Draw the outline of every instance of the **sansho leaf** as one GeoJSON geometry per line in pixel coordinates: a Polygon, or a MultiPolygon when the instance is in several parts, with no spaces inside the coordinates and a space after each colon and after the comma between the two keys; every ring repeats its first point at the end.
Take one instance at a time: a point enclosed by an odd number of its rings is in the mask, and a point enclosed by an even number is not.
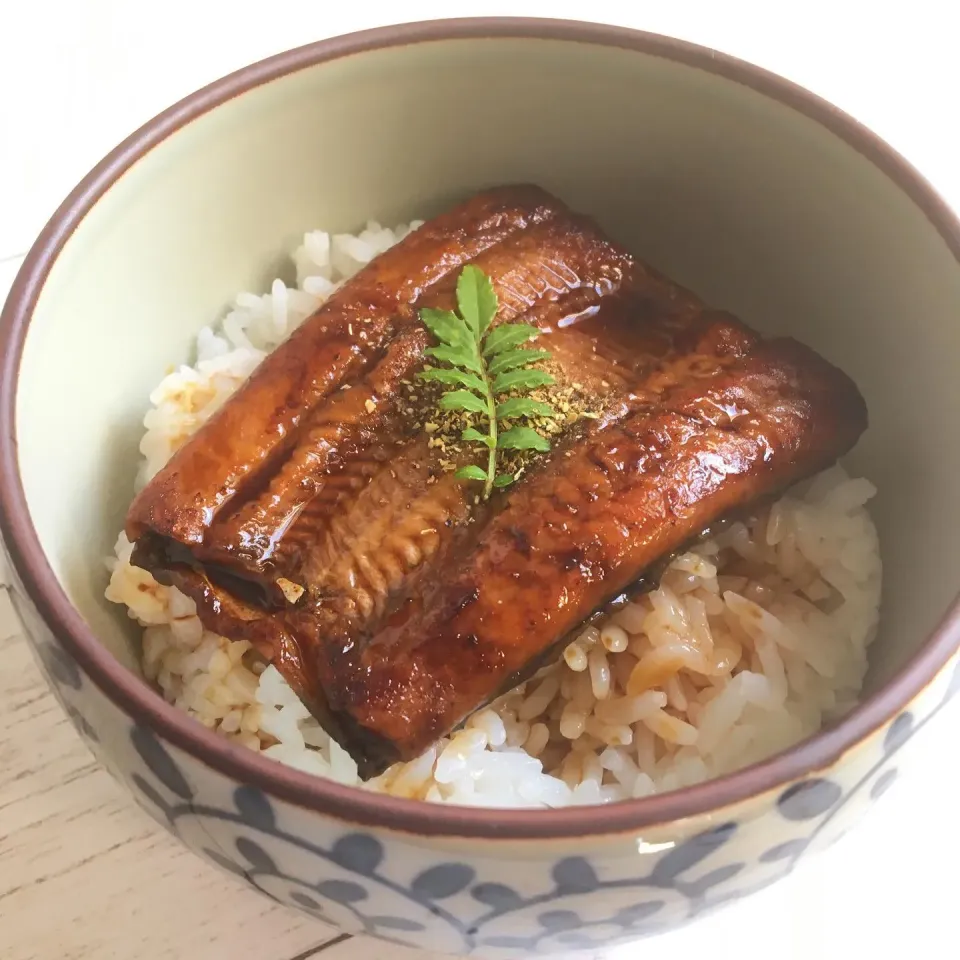
{"type": "Polygon", "coordinates": [[[539,329],[527,324],[506,324],[490,329],[498,309],[498,300],[491,280],[476,266],[468,265],[462,269],[457,281],[457,304],[459,313],[429,308],[420,310],[421,320],[440,344],[426,349],[426,354],[449,365],[451,369],[426,368],[418,374],[419,378],[462,388],[448,391],[437,401],[441,410],[463,410],[486,417],[487,433],[467,425],[460,435],[465,442],[481,444],[487,448],[487,470],[473,464],[462,467],[454,476],[484,482],[484,498],[488,497],[492,489],[507,486],[517,478],[511,473],[496,474],[498,449],[549,451],[550,442],[531,428],[514,426],[497,434],[499,422],[522,416],[539,417],[555,416],[556,412],[549,404],[522,396],[513,396],[494,406],[495,396],[511,392],[517,394],[554,383],[554,377],[530,366],[551,356],[545,349],[517,349],[539,335],[539,329]]]}
{"type": "Polygon", "coordinates": [[[475,374],[457,369],[443,369],[429,368],[417,374],[420,379],[440,382],[447,384],[464,386],[486,396],[487,387],[483,380],[475,374]]]}
{"type": "Polygon", "coordinates": [[[551,417],[556,416],[556,411],[548,404],[525,397],[517,397],[508,399],[497,405],[496,412],[498,419],[510,419],[521,416],[534,416],[551,417]]]}
{"type": "Polygon", "coordinates": [[[549,451],[551,447],[549,441],[534,430],[528,427],[514,427],[499,435],[498,447],[502,449],[533,450],[544,452],[549,451]]]}
{"type": "Polygon", "coordinates": [[[551,355],[549,351],[540,349],[515,349],[499,353],[488,365],[488,373],[492,376],[542,360],[548,359],[551,355]]]}
{"type": "Polygon", "coordinates": [[[465,390],[456,390],[444,394],[439,401],[440,408],[445,410],[462,409],[471,412],[483,413],[487,411],[487,405],[486,401],[465,390]]]}
{"type": "Polygon", "coordinates": [[[535,369],[522,369],[508,372],[500,375],[493,382],[492,389],[495,394],[500,394],[515,390],[527,390],[554,384],[556,379],[546,372],[535,369]]]}
{"type": "Polygon", "coordinates": [[[482,443],[489,448],[494,445],[493,438],[488,434],[484,434],[472,427],[463,430],[461,436],[463,440],[482,443]]]}
{"type": "Polygon", "coordinates": [[[488,479],[486,472],[478,466],[472,465],[468,465],[457,470],[454,476],[460,479],[466,479],[484,481],[488,479]]]}
{"type": "Polygon", "coordinates": [[[457,300],[460,314],[477,341],[483,336],[496,314],[498,307],[498,300],[491,281],[480,269],[473,265],[467,265],[462,270],[457,283],[457,300]]]}
{"type": "Polygon", "coordinates": [[[540,332],[537,328],[527,324],[504,324],[493,329],[485,338],[483,348],[483,356],[490,357],[518,346],[536,337],[540,332]]]}
{"type": "Polygon", "coordinates": [[[434,336],[443,343],[452,346],[470,346],[470,340],[464,328],[463,322],[451,311],[438,310],[433,308],[421,308],[420,313],[421,320],[434,336]]]}
{"type": "Polygon", "coordinates": [[[483,368],[479,359],[474,352],[462,347],[442,346],[428,348],[424,353],[437,359],[445,361],[453,365],[465,368],[476,373],[481,373],[483,368]]]}

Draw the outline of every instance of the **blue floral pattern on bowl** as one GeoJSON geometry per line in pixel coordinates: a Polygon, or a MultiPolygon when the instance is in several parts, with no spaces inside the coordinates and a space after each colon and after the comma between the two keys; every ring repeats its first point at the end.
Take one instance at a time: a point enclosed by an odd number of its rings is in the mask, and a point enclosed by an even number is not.
{"type": "Polygon", "coordinates": [[[803,856],[833,844],[889,787],[897,775],[902,752],[914,736],[960,688],[960,662],[956,659],[905,711],[825,774],[796,782],[775,795],[755,797],[696,825],[684,834],[670,824],[612,845],[592,839],[544,843],[534,856],[512,857],[515,843],[459,840],[442,844],[416,843],[387,830],[360,829],[318,812],[297,807],[230,780],[136,724],[93,684],[19,596],[16,601],[47,679],[86,743],[132,794],[141,807],[206,860],[243,879],[272,899],[299,909],[349,933],[362,933],[423,949],[503,960],[601,947],[661,932],[751,893],[788,874],[803,856]]]}

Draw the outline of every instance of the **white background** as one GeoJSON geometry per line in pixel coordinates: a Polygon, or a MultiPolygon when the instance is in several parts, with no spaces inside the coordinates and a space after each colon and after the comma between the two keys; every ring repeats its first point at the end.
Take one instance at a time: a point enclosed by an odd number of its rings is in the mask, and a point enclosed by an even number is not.
{"type": "MultiPolygon", "coordinates": [[[[911,3],[822,2],[784,3],[778,0],[634,3],[516,0],[512,3],[416,0],[386,5],[306,0],[262,0],[258,3],[166,0],[151,4],[113,0],[43,0],[31,3],[0,0],[0,297],[18,260],[55,206],[94,162],[141,123],[191,90],[253,60],[305,42],[366,27],[407,20],[486,14],[588,18],[666,33],[723,50],[774,70],[826,97],[886,138],[922,171],[955,207],[960,207],[960,59],[950,0],[917,0],[911,3]]],[[[715,918],[643,946],[635,953],[668,951],[681,960],[709,949],[748,960],[769,956],[797,960],[914,955],[956,958],[957,864],[960,852],[957,806],[956,740],[960,718],[954,706],[926,736],[914,776],[896,784],[865,826],[788,881],[715,918]]]]}

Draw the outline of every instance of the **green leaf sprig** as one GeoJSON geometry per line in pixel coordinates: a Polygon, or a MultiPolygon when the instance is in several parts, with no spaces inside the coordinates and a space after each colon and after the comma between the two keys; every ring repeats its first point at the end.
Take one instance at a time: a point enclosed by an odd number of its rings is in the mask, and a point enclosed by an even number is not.
{"type": "Polygon", "coordinates": [[[456,291],[458,312],[425,308],[420,311],[420,319],[440,343],[425,352],[450,366],[442,368],[429,367],[418,374],[421,379],[440,383],[454,388],[443,394],[438,404],[442,410],[459,410],[477,414],[486,420],[486,433],[471,426],[462,430],[461,439],[487,447],[486,467],[470,465],[457,470],[456,477],[484,482],[484,499],[488,498],[494,488],[505,487],[515,480],[514,474],[497,472],[498,452],[504,450],[550,451],[550,442],[530,426],[507,426],[505,422],[524,417],[548,417],[557,415],[551,405],[521,394],[556,383],[551,375],[532,366],[550,357],[549,351],[523,346],[537,337],[539,329],[523,323],[503,324],[490,328],[498,310],[498,299],[490,279],[476,266],[466,265],[459,276],[456,291]],[[499,401],[506,394],[513,395],[499,401]]]}

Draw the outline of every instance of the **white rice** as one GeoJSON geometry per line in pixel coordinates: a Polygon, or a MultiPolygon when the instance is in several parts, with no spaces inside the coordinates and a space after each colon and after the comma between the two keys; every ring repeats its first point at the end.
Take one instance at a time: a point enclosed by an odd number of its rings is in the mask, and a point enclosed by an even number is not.
{"type": "MultiPolygon", "coordinates": [[[[142,670],[168,700],[224,736],[303,771],[403,797],[459,804],[507,807],[549,807],[614,801],[677,789],[719,775],[779,752],[850,709],[858,698],[878,617],[882,574],[877,533],[864,504],[876,493],[872,485],[835,467],[744,523],[737,523],[673,561],[658,588],[583,631],[555,665],[469,719],[465,726],[409,763],[397,765],[363,785],[354,762],[314,721],[274,667],[257,663],[248,644],[204,631],[191,600],[129,564],[131,545],[120,536],[106,594],[143,627],[142,670]]],[[[297,288],[275,281],[267,295],[241,293],[219,327],[199,331],[196,363],[172,371],[151,394],[137,485],[146,484],[185,439],[221,405],[265,356],[322,303],[338,285],[420,223],[389,229],[372,222],[358,236],[309,232],[295,254],[297,288]]]]}

